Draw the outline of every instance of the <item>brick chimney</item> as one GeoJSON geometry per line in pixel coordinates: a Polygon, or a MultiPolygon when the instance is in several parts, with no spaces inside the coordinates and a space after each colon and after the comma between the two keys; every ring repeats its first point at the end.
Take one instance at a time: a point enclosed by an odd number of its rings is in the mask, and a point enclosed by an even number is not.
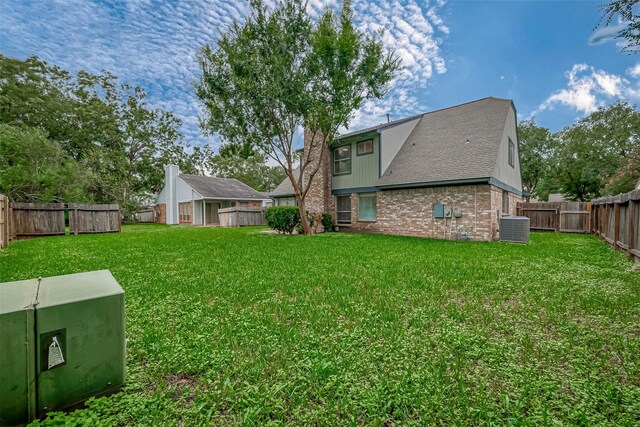
{"type": "MultiPolygon", "coordinates": [[[[331,150],[327,147],[325,147],[319,170],[314,177],[308,194],[305,201],[306,209],[310,212],[328,212],[334,216],[334,200],[331,191],[331,150]]],[[[305,172],[305,184],[307,184],[310,171],[315,167],[320,152],[321,144],[316,143],[311,152],[309,150],[312,136],[312,132],[305,128],[304,133],[304,154],[305,158],[310,155],[312,160],[305,172]]],[[[315,139],[318,142],[322,140],[322,135],[316,134],[315,139]]]]}

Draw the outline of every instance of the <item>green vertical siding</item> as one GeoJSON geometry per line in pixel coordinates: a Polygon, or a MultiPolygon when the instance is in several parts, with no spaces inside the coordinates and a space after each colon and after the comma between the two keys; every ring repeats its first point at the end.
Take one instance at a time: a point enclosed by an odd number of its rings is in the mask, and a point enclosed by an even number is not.
{"type": "MultiPolygon", "coordinates": [[[[379,135],[377,133],[364,136],[359,136],[338,146],[351,145],[351,174],[332,176],[332,190],[375,186],[379,177],[379,157],[380,153],[379,140],[379,135]],[[373,153],[365,155],[358,156],[356,147],[357,143],[369,139],[373,139],[373,153]]],[[[331,156],[332,162],[331,166],[333,172],[333,149],[332,147],[331,156]]]]}

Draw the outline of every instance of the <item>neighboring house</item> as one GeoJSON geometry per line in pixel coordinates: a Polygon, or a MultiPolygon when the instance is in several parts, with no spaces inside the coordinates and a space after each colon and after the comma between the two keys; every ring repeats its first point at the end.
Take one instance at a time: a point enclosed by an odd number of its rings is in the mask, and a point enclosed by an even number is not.
{"type": "MultiPolygon", "coordinates": [[[[499,219],[502,215],[515,215],[517,202],[523,201],[517,133],[516,111],[512,101],[490,97],[464,104],[418,115],[341,135],[322,160],[321,170],[316,174],[306,200],[308,211],[330,211],[340,230],[346,230],[455,239],[458,231],[463,230],[474,240],[493,240],[498,237],[499,219]]],[[[296,204],[287,178],[271,195],[276,205],[296,204]]],[[[305,155],[308,155],[309,134],[305,131],[305,155]]]]}
{"type": "MultiPolygon", "coordinates": [[[[273,200],[273,206],[296,206],[296,201],[295,199],[293,186],[290,179],[287,177],[269,194],[273,200]]],[[[299,173],[299,169],[297,168],[293,170],[293,176],[298,177],[299,173]]]]}
{"type": "Polygon", "coordinates": [[[269,207],[273,206],[273,201],[269,194],[270,193],[260,192],[259,193],[264,199],[263,204],[262,206],[266,208],[269,207]]]}
{"type": "MultiPolygon", "coordinates": [[[[547,202],[564,202],[568,200],[560,193],[550,193],[547,198],[547,202]]],[[[537,198],[530,198],[529,202],[532,203],[545,203],[545,201],[543,201],[537,198]]]]}
{"type": "Polygon", "coordinates": [[[174,165],[170,165],[165,168],[165,185],[155,200],[156,210],[156,222],[170,224],[214,225],[219,224],[218,209],[237,206],[263,207],[272,201],[268,196],[235,179],[219,178],[195,175],[180,174],[178,167],[174,165]]]}
{"type": "Polygon", "coordinates": [[[563,202],[567,201],[565,197],[560,193],[550,193],[548,197],[548,202],[563,202]]]}

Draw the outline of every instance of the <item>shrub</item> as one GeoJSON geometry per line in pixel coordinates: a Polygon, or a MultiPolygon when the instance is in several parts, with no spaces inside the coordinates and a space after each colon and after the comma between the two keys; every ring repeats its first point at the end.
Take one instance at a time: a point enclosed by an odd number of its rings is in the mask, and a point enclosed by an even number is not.
{"type": "Polygon", "coordinates": [[[332,215],[326,212],[323,212],[321,222],[325,230],[325,232],[328,232],[333,231],[333,220],[332,215]]]}
{"type": "Polygon", "coordinates": [[[279,233],[291,234],[300,224],[299,208],[295,206],[274,206],[266,209],[265,214],[265,219],[269,227],[275,230],[279,233]]]}

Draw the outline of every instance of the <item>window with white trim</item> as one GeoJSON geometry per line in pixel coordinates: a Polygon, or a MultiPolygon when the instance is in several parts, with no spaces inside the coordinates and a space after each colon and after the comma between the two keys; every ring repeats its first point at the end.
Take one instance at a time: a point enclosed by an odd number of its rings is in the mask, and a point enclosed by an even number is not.
{"type": "Polygon", "coordinates": [[[376,221],[377,217],[376,200],[376,193],[360,193],[358,196],[358,221],[376,221]]]}
{"type": "Polygon", "coordinates": [[[351,199],[350,195],[337,195],[336,198],[336,215],[338,224],[351,224],[351,199]]]}
{"type": "Polygon", "coordinates": [[[336,175],[351,174],[351,145],[344,145],[346,146],[336,147],[333,152],[334,154],[334,163],[333,174],[336,175]]]}
{"type": "Polygon", "coordinates": [[[187,202],[183,203],[179,203],[179,221],[191,221],[191,204],[190,202],[187,202]]]}

